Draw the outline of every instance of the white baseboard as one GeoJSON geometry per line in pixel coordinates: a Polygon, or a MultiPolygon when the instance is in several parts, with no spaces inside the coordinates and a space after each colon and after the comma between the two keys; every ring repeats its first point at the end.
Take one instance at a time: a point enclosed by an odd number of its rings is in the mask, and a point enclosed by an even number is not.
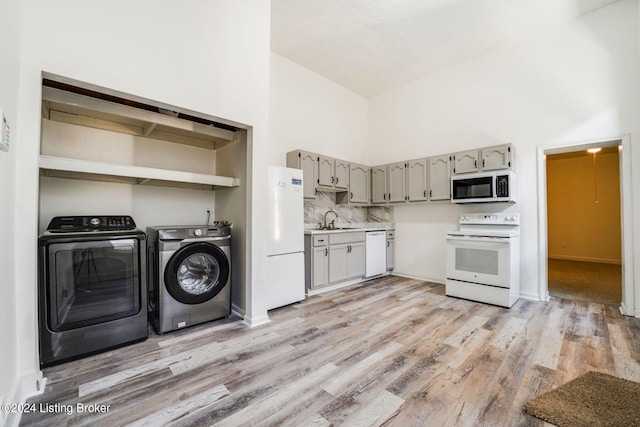
{"type": "Polygon", "coordinates": [[[524,299],[539,302],[544,302],[548,301],[548,299],[544,300],[546,299],[541,298],[539,294],[535,293],[520,292],[520,297],[524,299]]]}
{"type": "Polygon", "coordinates": [[[307,297],[321,294],[336,290],[342,289],[352,285],[360,283],[366,279],[354,279],[351,280],[332,285],[322,287],[314,289],[307,289],[306,293],[307,297]]]}
{"type": "MultiPolygon", "coordinates": [[[[46,385],[46,378],[42,377],[42,372],[39,370],[22,376],[13,387],[11,394],[8,398],[2,400],[2,403],[9,403],[24,404],[28,398],[38,395],[43,393],[46,385]]],[[[8,427],[18,427],[20,422],[22,413],[20,412],[12,412],[6,413],[2,410],[0,418],[0,425],[8,427]]]]}
{"type": "Polygon", "coordinates": [[[270,322],[270,319],[267,314],[267,316],[261,316],[254,318],[248,317],[248,316],[243,318],[243,323],[251,328],[252,328],[266,324],[270,322]]]}
{"type": "Polygon", "coordinates": [[[395,271],[393,271],[393,275],[410,279],[424,281],[436,283],[441,284],[445,284],[446,279],[440,279],[417,276],[401,272],[395,271]]]}
{"type": "Polygon", "coordinates": [[[268,315],[261,316],[254,318],[247,316],[245,310],[232,303],[231,308],[232,313],[236,315],[242,319],[242,323],[246,325],[251,328],[265,324],[270,322],[268,315]]]}
{"type": "Polygon", "coordinates": [[[234,304],[231,305],[231,310],[232,314],[236,315],[241,318],[244,318],[245,311],[241,308],[234,304]]]}

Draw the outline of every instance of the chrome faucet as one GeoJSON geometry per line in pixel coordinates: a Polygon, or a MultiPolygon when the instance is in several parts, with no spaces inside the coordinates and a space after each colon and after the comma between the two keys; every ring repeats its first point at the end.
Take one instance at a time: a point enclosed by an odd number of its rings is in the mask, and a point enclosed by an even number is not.
{"type": "Polygon", "coordinates": [[[325,229],[334,228],[334,224],[336,219],[337,219],[337,214],[336,212],[332,210],[328,210],[324,215],[324,220],[323,227],[321,228],[325,229]],[[331,227],[330,228],[327,224],[327,216],[329,213],[333,213],[335,215],[335,219],[330,223],[331,227]]]}

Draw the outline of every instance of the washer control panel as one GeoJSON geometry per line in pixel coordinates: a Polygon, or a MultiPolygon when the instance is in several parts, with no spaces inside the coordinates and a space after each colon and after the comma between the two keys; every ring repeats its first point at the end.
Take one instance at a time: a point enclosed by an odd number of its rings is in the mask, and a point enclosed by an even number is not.
{"type": "Polygon", "coordinates": [[[47,230],[53,232],[67,232],[90,231],[106,231],[133,230],[137,226],[131,216],[64,216],[62,217],[54,217],[48,225],[47,230]]]}

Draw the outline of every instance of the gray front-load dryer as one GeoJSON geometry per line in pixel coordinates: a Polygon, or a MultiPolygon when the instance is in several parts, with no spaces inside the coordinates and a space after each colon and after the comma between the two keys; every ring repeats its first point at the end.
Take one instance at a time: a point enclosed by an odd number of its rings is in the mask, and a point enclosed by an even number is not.
{"type": "Polygon", "coordinates": [[[149,318],[155,329],[160,334],[228,316],[230,312],[231,300],[231,255],[230,250],[231,228],[229,224],[208,226],[181,226],[147,227],[149,271],[149,318]]]}

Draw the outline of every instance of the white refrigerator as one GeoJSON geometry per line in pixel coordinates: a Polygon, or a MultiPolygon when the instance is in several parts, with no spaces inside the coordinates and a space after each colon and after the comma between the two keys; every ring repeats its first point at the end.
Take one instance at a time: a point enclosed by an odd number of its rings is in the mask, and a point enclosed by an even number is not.
{"type": "Polygon", "coordinates": [[[267,273],[267,286],[266,297],[268,310],[303,300],[305,296],[304,245],[304,211],[303,188],[303,170],[281,167],[269,167],[268,172],[267,273]]]}

